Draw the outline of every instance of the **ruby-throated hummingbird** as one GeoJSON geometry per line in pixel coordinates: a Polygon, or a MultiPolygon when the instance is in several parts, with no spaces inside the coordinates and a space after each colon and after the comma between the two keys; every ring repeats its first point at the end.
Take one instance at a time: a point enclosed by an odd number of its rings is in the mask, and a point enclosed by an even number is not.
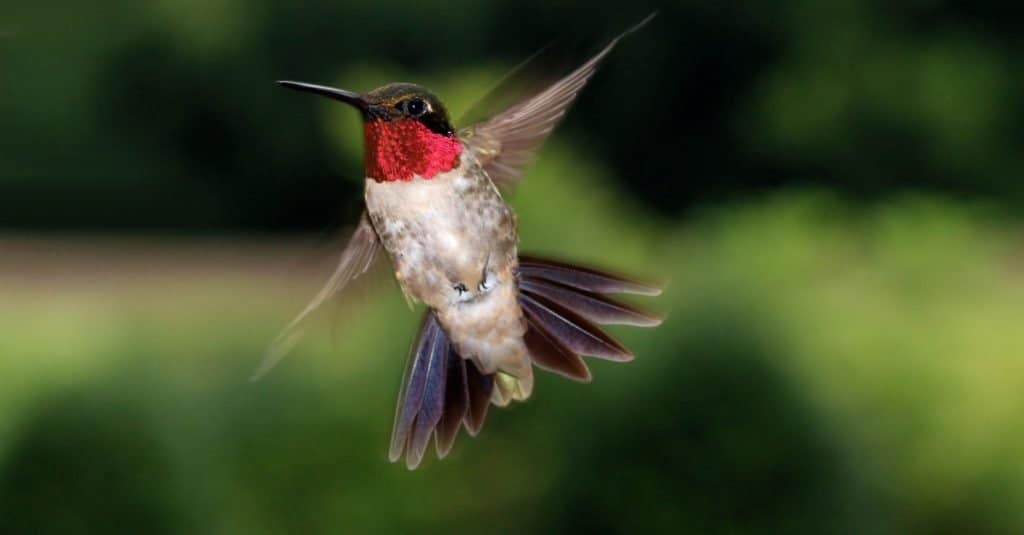
{"type": "Polygon", "coordinates": [[[362,94],[318,85],[288,81],[277,82],[286,88],[315,93],[356,107],[364,119],[365,211],[334,275],[323,290],[276,340],[259,375],[287,351],[297,326],[306,315],[369,268],[382,249],[389,255],[398,283],[409,300],[423,302],[428,312],[409,359],[398,403],[390,448],[392,462],[404,456],[409,469],[419,465],[432,435],[440,458],[448,453],[461,425],[473,436],[480,430],[490,403],[500,406],[527,399],[533,390],[533,365],[583,382],[591,379],[581,354],[618,361],[632,360],[632,353],[594,324],[658,325],[661,319],[605,297],[611,293],[659,294],[660,289],[587,268],[518,255],[516,216],[497,188],[517,182],[533,154],[558,123],[600,63],[622,37],[646,23],[654,14],[612,41],[594,57],[550,87],[491,118],[456,131],[441,100],[427,89],[410,83],[392,83],[362,94]]]}

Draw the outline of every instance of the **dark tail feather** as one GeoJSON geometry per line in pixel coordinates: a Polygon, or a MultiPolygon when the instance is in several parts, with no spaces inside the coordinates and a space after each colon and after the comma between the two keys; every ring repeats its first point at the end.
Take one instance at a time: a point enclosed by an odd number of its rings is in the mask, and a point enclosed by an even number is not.
{"type": "Polygon", "coordinates": [[[521,257],[519,277],[520,295],[519,300],[527,321],[526,345],[534,362],[540,367],[580,380],[590,380],[590,375],[580,356],[586,355],[620,361],[632,360],[631,352],[595,324],[622,324],[647,327],[656,326],[662,322],[659,316],[639,310],[599,294],[614,293],[635,293],[653,295],[661,292],[659,288],[593,269],[573,266],[565,263],[531,257],[521,257]]]}
{"type": "Polygon", "coordinates": [[[663,319],[657,315],[642,311],[598,294],[541,279],[525,278],[521,280],[520,288],[524,292],[545,297],[567,308],[593,322],[600,324],[617,324],[644,327],[651,327],[659,325],[663,319]]]}
{"type": "Polygon", "coordinates": [[[653,296],[661,293],[661,288],[655,285],[630,280],[620,276],[585,267],[576,266],[557,261],[527,256],[520,256],[520,273],[523,279],[540,279],[555,282],[577,289],[601,294],[612,293],[628,293],[653,296]]]}
{"type": "Polygon", "coordinates": [[[473,362],[464,360],[456,353],[432,312],[428,311],[407,364],[399,397],[389,454],[391,461],[396,462],[404,456],[408,467],[413,470],[420,464],[432,434],[438,455],[441,459],[449,453],[460,428],[463,424],[471,435],[475,435],[482,426],[485,419],[493,387],[493,377],[479,372],[473,362]]]}
{"type": "Polygon", "coordinates": [[[527,323],[527,329],[524,340],[533,362],[538,366],[546,370],[557,373],[572,379],[587,382],[591,381],[591,374],[580,356],[567,347],[562,342],[547,331],[535,313],[529,307],[524,307],[527,323]]]}
{"type": "Polygon", "coordinates": [[[472,361],[465,361],[469,399],[469,407],[464,421],[467,432],[472,436],[476,436],[482,427],[486,417],[494,385],[493,375],[487,375],[480,372],[472,361]]]}
{"type": "Polygon", "coordinates": [[[594,324],[568,309],[542,296],[520,291],[520,304],[534,319],[535,323],[573,352],[579,355],[585,355],[619,361],[629,361],[634,357],[626,348],[594,324]]]}
{"type": "Polygon", "coordinates": [[[436,449],[439,458],[444,458],[450,451],[469,408],[469,389],[466,376],[466,366],[474,366],[462,359],[454,350],[449,350],[447,360],[447,375],[445,393],[444,410],[436,430],[436,449]]]}
{"type": "Polygon", "coordinates": [[[407,365],[399,398],[389,456],[394,463],[405,454],[407,466],[412,469],[420,463],[430,435],[442,417],[445,397],[446,360],[450,351],[450,343],[432,313],[428,313],[421,328],[418,341],[407,365]]]}

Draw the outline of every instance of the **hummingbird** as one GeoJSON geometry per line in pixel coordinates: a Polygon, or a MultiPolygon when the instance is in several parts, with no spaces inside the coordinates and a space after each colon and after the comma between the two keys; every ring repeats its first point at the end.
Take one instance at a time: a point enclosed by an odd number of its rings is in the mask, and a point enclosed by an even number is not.
{"type": "Polygon", "coordinates": [[[595,269],[518,253],[517,215],[502,196],[503,189],[514,185],[600,64],[622,38],[646,24],[653,15],[618,36],[582,65],[540,92],[481,122],[456,130],[441,99],[426,88],[412,83],[391,83],[364,93],[301,82],[277,81],[283,87],[324,96],[356,108],[363,118],[365,184],[365,208],[335,271],[324,288],[272,344],[258,377],[293,346],[301,320],[354,279],[367,271],[379,256],[389,257],[398,284],[408,300],[425,304],[426,312],[402,379],[389,451],[392,463],[404,458],[409,470],[420,465],[432,437],[439,459],[447,456],[461,427],[475,437],[484,423],[490,404],[500,407],[530,398],[534,383],[533,366],[587,383],[592,377],[581,355],[617,361],[632,361],[632,353],[598,326],[604,323],[649,327],[658,325],[662,318],[607,297],[616,293],[658,295],[661,288],[595,269]]]}

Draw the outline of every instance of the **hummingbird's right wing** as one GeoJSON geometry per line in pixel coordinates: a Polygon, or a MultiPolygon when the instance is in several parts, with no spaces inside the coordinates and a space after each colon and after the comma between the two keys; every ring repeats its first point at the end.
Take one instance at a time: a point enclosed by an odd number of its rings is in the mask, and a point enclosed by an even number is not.
{"type": "Polygon", "coordinates": [[[323,304],[329,298],[344,288],[348,283],[364,273],[371,267],[381,247],[378,237],[365,210],[357,227],[341,256],[337,268],[325,285],[310,302],[281,332],[272,342],[265,354],[261,364],[250,380],[257,380],[265,374],[283,358],[300,339],[303,331],[300,327],[304,319],[323,304]]]}
{"type": "Polygon", "coordinates": [[[535,153],[561,120],[580,91],[596,71],[599,64],[611,51],[622,38],[642,27],[655,16],[655,12],[611,41],[605,48],[574,71],[535,96],[511,107],[498,115],[460,130],[459,136],[467,147],[472,150],[492,180],[499,185],[511,185],[519,180],[525,167],[531,162],[535,153]]]}

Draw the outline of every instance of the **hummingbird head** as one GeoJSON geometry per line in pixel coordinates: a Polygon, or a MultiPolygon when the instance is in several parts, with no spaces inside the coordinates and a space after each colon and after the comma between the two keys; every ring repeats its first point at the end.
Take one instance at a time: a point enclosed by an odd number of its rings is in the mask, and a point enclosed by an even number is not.
{"type": "Polygon", "coordinates": [[[366,177],[382,182],[411,180],[416,177],[428,179],[458,166],[463,147],[449,121],[447,111],[439,98],[424,87],[408,83],[392,83],[362,94],[340,89],[298,82],[280,81],[277,83],[288,88],[318,94],[352,105],[361,112],[364,122],[364,160],[366,177]]]}

